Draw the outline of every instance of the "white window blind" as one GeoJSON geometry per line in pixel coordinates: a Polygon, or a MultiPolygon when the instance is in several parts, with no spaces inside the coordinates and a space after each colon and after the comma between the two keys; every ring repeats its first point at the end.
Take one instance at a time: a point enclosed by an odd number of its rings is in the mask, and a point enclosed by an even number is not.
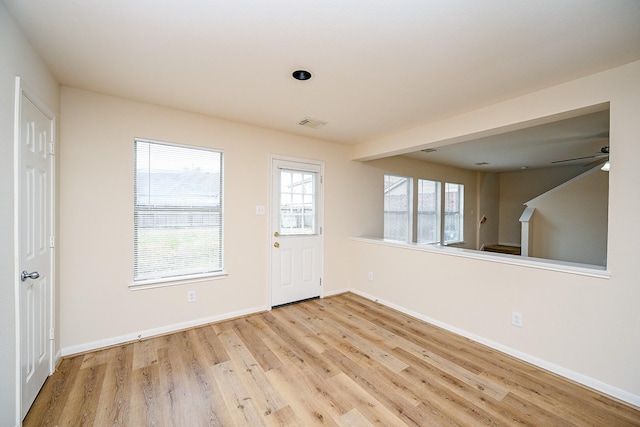
{"type": "Polygon", "coordinates": [[[384,239],[408,242],[412,240],[412,187],[410,178],[391,175],[384,175],[384,239]]]}
{"type": "Polygon", "coordinates": [[[444,244],[458,243],[464,241],[463,225],[464,223],[464,184],[445,183],[444,208],[444,244]]]}
{"type": "Polygon", "coordinates": [[[428,244],[435,244],[440,243],[440,238],[441,186],[440,182],[430,180],[420,179],[418,180],[417,233],[417,243],[428,244]]]}
{"type": "Polygon", "coordinates": [[[135,139],[134,267],[134,282],[190,276],[223,271],[222,191],[223,187],[222,163],[223,157],[221,152],[209,149],[196,148],[140,139],[135,139]]]}

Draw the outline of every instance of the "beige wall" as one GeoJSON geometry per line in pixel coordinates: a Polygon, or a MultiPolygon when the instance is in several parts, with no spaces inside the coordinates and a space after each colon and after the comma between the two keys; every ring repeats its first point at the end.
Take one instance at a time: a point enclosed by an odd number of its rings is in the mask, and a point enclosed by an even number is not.
{"type": "Polygon", "coordinates": [[[58,85],[34,51],[6,10],[4,4],[0,3],[0,200],[0,278],[0,425],[7,426],[16,425],[19,417],[16,408],[16,381],[18,373],[16,369],[15,304],[15,289],[17,278],[17,273],[14,263],[14,209],[13,198],[15,181],[14,176],[14,135],[15,77],[20,76],[24,84],[53,112],[58,113],[58,85]]]}
{"type": "Polygon", "coordinates": [[[500,222],[499,209],[501,201],[500,196],[499,174],[495,173],[478,173],[478,220],[477,224],[478,228],[478,242],[475,249],[480,249],[485,245],[487,245],[499,243],[499,232],[500,222]],[[483,215],[486,219],[484,223],[480,225],[483,215]]]}
{"type": "Polygon", "coordinates": [[[585,168],[581,166],[565,166],[552,168],[507,172],[499,174],[500,196],[499,213],[500,217],[499,224],[499,243],[510,245],[521,245],[521,224],[519,220],[525,208],[524,203],[544,193],[584,172],[585,168]]]}
{"type": "Polygon", "coordinates": [[[529,255],[533,257],[597,265],[606,265],[607,250],[608,196],[608,172],[601,171],[599,166],[542,196],[534,202],[526,205],[535,208],[531,223],[531,251],[529,255]]]}
{"type": "Polygon", "coordinates": [[[228,314],[266,308],[268,304],[269,240],[268,216],[256,216],[255,205],[269,206],[270,155],[274,154],[325,161],[324,292],[346,288],[349,266],[346,240],[350,235],[366,232],[367,221],[356,222],[360,199],[370,196],[352,190],[351,184],[357,182],[364,168],[361,164],[349,160],[346,146],[135,102],[64,87],[61,92],[62,115],[60,157],[60,274],[62,347],[67,349],[117,337],[228,314]],[[229,275],[224,279],[153,289],[133,291],[129,289],[133,272],[133,146],[134,136],[224,150],[224,173],[225,269],[229,275]],[[187,290],[196,290],[197,302],[187,303],[187,290]]]}
{"type": "Polygon", "coordinates": [[[545,117],[610,101],[612,153],[609,192],[608,270],[612,277],[606,279],[460,257],[439,253],[412,250],[359,241],[351,241],[351,286],[355,289],[510,349],[571,373],[573,377],[640,404],[640,340],[636,339],[640,322],[640,281],[637,268],[639,228],[634,226],[640,207],[637,187],[640,177],[637,161],[640,157],[640,121],[636,118],[640,107],[640,61],[434,123],[357,146],[352,153],[353,158],[373,158],[429,146],[429,142],[462,140],[470,133],[481,134],[497,127],[507,128],[514,124],[535,122],[545,117]],[[512,310],[523,313],[524,327],[519,329],[510,324],[512,310]],[[375,281],[366,280],[368,271],[374,272],[375,281]]]}

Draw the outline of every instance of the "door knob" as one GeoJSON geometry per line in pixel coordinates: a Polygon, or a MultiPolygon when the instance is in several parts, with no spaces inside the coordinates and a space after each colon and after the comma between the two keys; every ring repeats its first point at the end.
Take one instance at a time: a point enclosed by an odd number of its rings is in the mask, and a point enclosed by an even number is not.
{"type": "Polygon", "coordinates": [[[28,273],[25,269],[21,274],[21,279],[22,281],[26,281],[28,279],[36,279],[40,277],[39,273],[37,271],[35,272],[28,273]]]}
{"type": "Polygon", "coordinates": [[[274,245],[275,248],[279,248],[280,246],[279,242],[275,242],[274,245]]]}

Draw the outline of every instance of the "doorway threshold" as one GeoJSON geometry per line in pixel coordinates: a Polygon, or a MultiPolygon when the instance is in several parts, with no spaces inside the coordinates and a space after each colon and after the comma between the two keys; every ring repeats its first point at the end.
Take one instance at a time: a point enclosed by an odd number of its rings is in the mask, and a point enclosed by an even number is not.
{"type": "Polygon", "coordinates": [[[308,301],[309,301],[321,298],[319,296],[315,296],[315,297],[308,298],[296,301],[286,303],[277,305],[272,307],[272,310],[301,303],[308,301]]]}

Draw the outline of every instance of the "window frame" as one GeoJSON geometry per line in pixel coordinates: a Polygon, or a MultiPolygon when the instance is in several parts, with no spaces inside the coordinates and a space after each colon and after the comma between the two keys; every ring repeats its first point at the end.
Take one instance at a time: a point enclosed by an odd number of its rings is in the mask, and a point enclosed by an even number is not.
{"type": "MultiPolygon", "coordinates": [[[[134,228],[133,244],[134,248],[133,269],[133,278],[129,286],[133,290],[159,287],[226,277],[227,275],[224,269],[224,156],[223,150],[206,147],[188,145],[135,137],[134,142],[134,198],[133,202],[134,228]],[[219,216],[219,221],[215,221],[211,228],[215,236],[215,240],[219,246],[216,252],[216,268],[210,269],[204,268],[203,271],[183,274],[166,274],[160,274],[154,277],[147,275],[139,275],[137,271],[138,263],[138,237],[139,229],[138,224],[140,212],[161,212],[165,214],[171,212],[186,214],[208,213],[219,216]],[[149,144],[149,147],[160,145],[199,152],[208,152],[217,154],[219,158],[219,165],[215,165],[214,169],[219,167],[219,203],[208,206],[179,206],[174,204],[152,205],[152,203],[140,204],[138,198],[138,152],[139,144],[149,144]],[[218,231],[213,230],[217,227],[218,231]]],[[[177,222],[172,224],[177,226],[177,222]]]]}
{"type": "Polygon", "coordinates": [[[447,245],[464,244],[464,199],[465,195],[464,188],[464,184],[449,182],[445,181],[442,186],[442,200],[443,200],[441,212],[442,217],[441,226],[441,244],[446,246],[447,245]],[[455,239],[448,240],[446,239],[447,233],[446,234],[447,218],[447,195],[452,193],[446,190],[448,186],[458,186],[457,210],[453,211],[449,211],[458,215],[457,222],[458,231],[455,239]]]}
{"type": "Polygon", "coordinates": [[[413,197],[413,178],[394,174],[389,174],[385,173],[383,179],[383,239],[393,241],[411,242],[413,239],[413,218],[414,214],[413,197]],[[407,202],[407,209],[406,213],[407,217],[406,230],[406,235],[404,239],[395,238],[387,235],[387,214],[392,211],[387,211],[387,192],[392,189],[398,187],[403,181],[407,183],[407,189],[406,194],[407,202]],[[386,182],[388,177],[392,177],[399,178],[398,182],[389,189],[386,188],[386,182]]]}
{"type": "Polygon", "coordinates": [[[464,244],[464,216],[465,197],[464,184],[443,180],[409,177],[391,173],[384,173],[383,200],[383,240],[401,242],[413,243],[421,245],[435,245],[444,246],[464,244]],[[408,182],[408,208],[407,233],[406,238],[401,239],[390,236],[387,231],[389,226],[387,204],[387,182],[388,177],[402,178],[408,182]],[[436,227],[437,239],[432,241],[420,241],[421,229],[421,223],[420,219],[421,209],[420,189],[423,182],[433,183],[436,187],[436,227]],[[457,209],[451,212],[457,215],[457,235],[452,239],[445,239],[446,233],[447,208],[446,203],[448,186],[456,186],[458,195],[457,202],[457,209]]]}
{"type": "Polygon", "coordinates": [[[415,241],[419,244],[441,244],[441,240],[442,232],[441,228],[442,218],[442,182],[437,180],[433,180],[421,178],[417,178],[417,186],[416,207],[415,211],[417,224],[415,241]],[[435,216],[435,226],[433,230],[435,233],[435,239],[422,241],[421,236],[423,233],[422,227],[421,214],[427,213],[432,212],[435,216]],[[435,190],[433,193],[435,197],[435,209],[423,211],[421,209],[423,205],[421,198],[422,191],[421,190],[423,183],[431,183],[435,185],[435,190]]]}
{"type": "Polygon", "coordinates": [[[278,206],[276,222],[277,222],[276,229],[280,236],[314,236],[320,234],[319,215],[318,211],[320,171],[311,169],[307,170],[283,166],[278,168],[278,183],[280,187],[278,190],[278,206]],[[286,172],[292,179],[288,192],[283,191],[283,176],[286,172]],[[290,222],[293,218],[296,225],[300,223],[301,227],[284,227],[284,221],[290,222]],[[294,183],[293,178],[297,174],[302,175],[302,181],[294,183]],[[289,196],[290,202],[286,204],[282,204],[283,195],[289,196]],[[295,187],[300,187],[302,191],[295,191],[295,187]],[[311,176],[308,182],[304,175],[311,176]],[[305,225],[311,225],[307,232],[305,225]],[[282,208],[288,206],[288,212],[282,208]],[[312,187],[310,189],[306,188],[308,184],[312,187]],[[310,219],[309,223],[305,220],[310,219]]]}

